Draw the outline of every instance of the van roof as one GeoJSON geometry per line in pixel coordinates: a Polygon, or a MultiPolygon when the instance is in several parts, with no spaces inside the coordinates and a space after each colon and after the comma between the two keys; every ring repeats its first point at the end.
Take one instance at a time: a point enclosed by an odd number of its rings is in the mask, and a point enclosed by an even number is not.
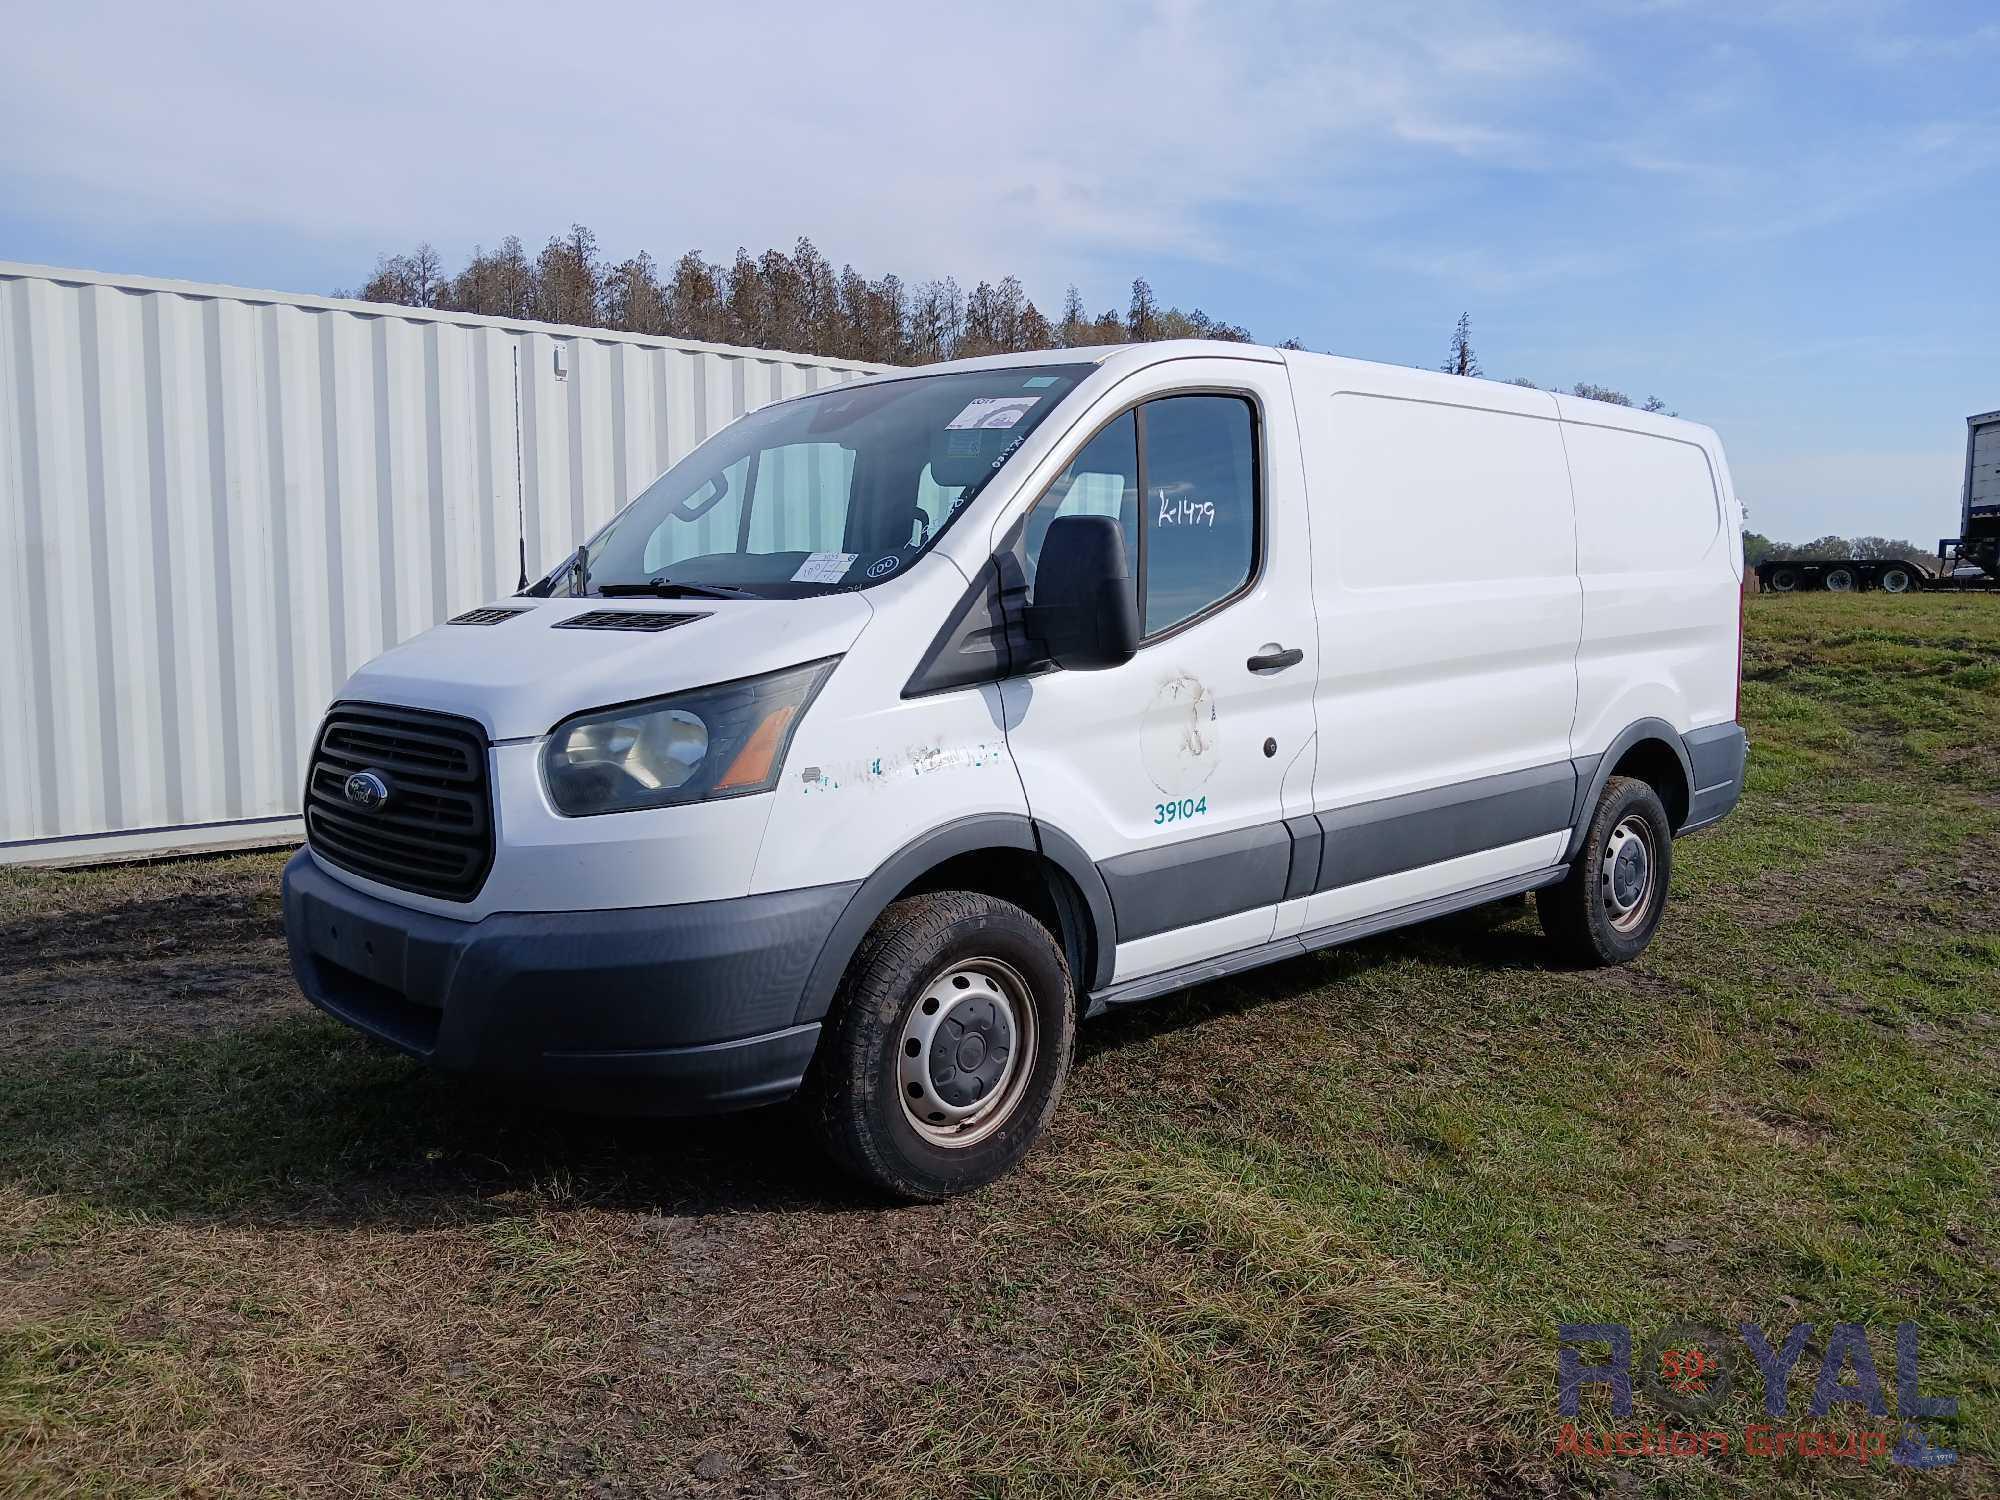
{"type": "MultiPolygon", "coordinates": [[[[1130,371],[1177,359],[1204,357],[1279,363],[1353,383],[1357,389],[1458,396],[1457,404],[1478,404],[1478,398],[1466,401],[1467,387],[1510,396],[1492,403],[1501,408],[1511,408],[1528,387],[1477,377],[1464,377],[1427,369],[1233,341],[1185,339],[1036,350],[967,358],[918,366],[896,367],[861,378],[870,382],[908,378],[924,374],[1029,366],[1120,366],[1130,371]]],[[[1685,437],[1710,430],[1685,419],[1576,396],[1560,390],[1547,390],[1565,420],[1685,437]]]]}

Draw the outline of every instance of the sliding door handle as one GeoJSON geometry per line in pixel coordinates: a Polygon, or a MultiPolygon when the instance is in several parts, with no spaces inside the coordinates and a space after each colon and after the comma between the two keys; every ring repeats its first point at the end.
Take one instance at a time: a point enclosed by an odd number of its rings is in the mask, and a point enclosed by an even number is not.
{"type": "Polygon", "coordinates": [[[1246,665],[1251,672],[1262,674],[1274,673],[1298,664],[1304,659],[1304,651],[1299,648],[1281,648],[1271,645],[1261,652],[1248,658],[1246,665]]]}

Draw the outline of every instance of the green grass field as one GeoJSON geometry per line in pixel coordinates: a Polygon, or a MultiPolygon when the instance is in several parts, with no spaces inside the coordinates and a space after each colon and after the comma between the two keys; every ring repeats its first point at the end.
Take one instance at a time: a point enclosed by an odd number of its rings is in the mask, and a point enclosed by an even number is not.
{"type": "MultiPolygon", "coordinates": [[[[475,1085],[433,1077],[306,1011],[285,974],[273,853],[86,872],[0,872],[0,1494],[1402,1495],[2000,1493],[2000,599],[1822,595],[1749,601],[1750,793],[1737,817],[1678,846],[1673,905],[1654,949],[1625,971],[1554,971],[1528,904],[1516,902],[1198,989],[1088,1027],[1055,1135],[1017,1176],[965,1204],[888,1208],[830,1178],[782,1112],[720,1122],[600,1124],[511,1106],[475,1085]],[[1805,1407],[1831,1324],[1865,1323],[1893,1405],[1895,1324],[1920,1323],[1923,1391],[1959,1402],[1926,1430],[1960,1461],[1929,1473],[1798,1454],[1600,1459],[1558,1453],[1557,1323],[1622,1322],[1643,1342],[1670,1323],[1813,1325],[1781,1426],[1895,1428],[1846,1404],[1814,1422],[1805,1407]]],[[[1580,1428],[1744,1427],[1762,1419],[1763,1382],[1744,1358],[1727,1401],[1701,1419],[1669,1418],[1643,1394],[1629,1422],[1587,1393],[1580,1428]]]]}

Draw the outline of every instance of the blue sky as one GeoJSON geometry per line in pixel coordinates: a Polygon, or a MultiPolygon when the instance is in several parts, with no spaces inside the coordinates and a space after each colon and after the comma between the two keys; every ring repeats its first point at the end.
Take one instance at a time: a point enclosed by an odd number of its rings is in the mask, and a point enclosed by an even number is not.
{"type": "Polygon", "coordinates": [[[1722,432],[1755,527],[1786,538],[1869,531],[1929,541],[1955,528],[1965,414],[1999,407],[2000,6],[1879,0],[1586,0],[1530,6],[1470,0],[1357,4],[662,5],[617,0],[571,11],[531,5],[105,6],[77,1],[16,16],[0,60],[0,258],[306,291],[359,283],[379,252],[430,239],[451,263],[510,232],[537,243],[582,219],[613,256],[788,244],[801,233],[871,274],[1019,275],[1046,309],[1075,281],[1093,307],[1123,304],[1131,276],[1147,274],[1161,299],[1361,358],[1434,366],[1462,309],[1487,374],[1655,393],[1722,432]]]}

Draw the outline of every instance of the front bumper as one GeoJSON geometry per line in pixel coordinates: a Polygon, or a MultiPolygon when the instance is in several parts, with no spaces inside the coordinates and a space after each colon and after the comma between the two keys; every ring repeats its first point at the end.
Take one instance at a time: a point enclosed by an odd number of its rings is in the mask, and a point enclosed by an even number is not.
{"type": "Polygon", "coordinates": [[[308,1000],[339,1020],[442,1068],[511,1079],[562,1102],[606,1114],[682,1114],[745,1108],[783,1098],[798,1089],[818,1041],[818,1023],[795,1024],[811,968],[857,885],[853,883],[682,905],[584,912],[499,913],[471,923],[415,911],[356,890],[328,875],[303,848],[284,869],[283,902],[292,969],[308,1000]]]}

